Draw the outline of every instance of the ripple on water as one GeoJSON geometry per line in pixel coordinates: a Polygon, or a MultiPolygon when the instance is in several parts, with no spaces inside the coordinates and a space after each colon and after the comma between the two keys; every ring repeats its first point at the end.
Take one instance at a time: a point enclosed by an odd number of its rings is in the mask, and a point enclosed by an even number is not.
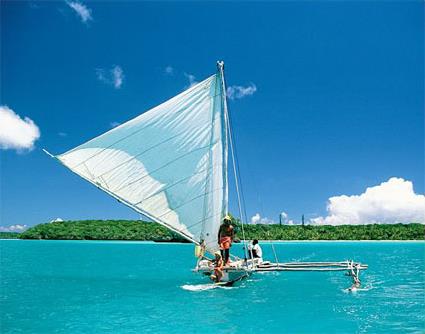
{"type": "MultiPolygon", "coordinates": [[[[63,242],[6,242],[2,247],[2,295],[0,300],[2,329],[3,333],[50,333],[54,332],[71,333],[179,333],[268,333],[425,333],[425,261],[424,257],[425,243],[277,243],[275,248],[280,261],[319,261],[353,259],[369,264],[369,269],[361,274],[362,288],[355,293],[345,293],[352,281],[341,272],[325,273],[310,273],[288,272],[255,274],[234,287],[218,287],[190,271],[194,264],[192,245],[87,242],[83,243],[63,242]]],[[[263,249],[266,258],[274,258],[270,244],[265,243],[263,249]]],[[[236,254],[243,253],[239,244],[231,249],[236,254]]]]}

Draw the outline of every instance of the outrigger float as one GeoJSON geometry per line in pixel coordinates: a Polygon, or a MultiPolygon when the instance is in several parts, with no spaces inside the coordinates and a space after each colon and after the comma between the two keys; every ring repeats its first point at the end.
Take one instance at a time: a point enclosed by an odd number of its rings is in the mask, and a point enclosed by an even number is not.
{"type": "MultiPolygon", "coordinates": [[[[245,240],[243,225],[246,218],[235,149],[227,104],[223,62],[217,62],[217,69],[216,73],[161,104],[114,128],[62,154],[54,155],[44,150],[50,156],[93,185],[140,214],[162,225],[203,249],[203,253],[213,254],[219,250],[217,237],[222,220],[228,213],[228,151],[230,151],[239,214],[242,224],[241,239],[245,240]]],[[[236,259],[228,266],[224,267],[220,284],[232,284],[247,277],[255,272],[276,271],[346,271],[352,277],[356,284],[360,284],[359,273],[368,266],[353,261],[337,262],[304,262],[278,263],[276,256],[276,263],[236,259]]],[[[210,275],[214,269],[212,262],[204,259],[203,254],[199,258],[195,271],[205,275],[210,275]]]]}
{"type": "MultiPolygon", "coordinates": [[[[346,276],[351,276],[353,285],[350,289],[357,288],[361,286],[360,276],[360,272],[367,269],[368,265],[349,260],[338,262],[298,262],[276,263],[268,261],[258,261],[258,259],[250,260],[244,260],[238,259],[223,269],[224,275],[222,280],[225,285],[231,285],[236,282],[248,277],[253,273],[258,272],[278,272],[285,271],[292,272],[296,271],[301,272],[320,272],[345,271],[346,276]]],[[[193,271],[201,273],[207,276],[211,276],[214,271],[214,266],[212,261],[208,259],[203,259],[198,261],[197,265],[193,271]]]]}

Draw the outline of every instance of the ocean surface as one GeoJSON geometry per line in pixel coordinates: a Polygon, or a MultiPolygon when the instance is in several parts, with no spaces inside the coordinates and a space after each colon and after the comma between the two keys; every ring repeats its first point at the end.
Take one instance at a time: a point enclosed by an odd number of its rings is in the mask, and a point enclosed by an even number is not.
{"type": "MultiPolygon", "coordinates": [[[[190,271],[195,263],[193,244],[158,244],[143,242],[63,241],[41,241],[1,240],[1,333],[263,333],[425,333],[425,242],[300,242],[276,243],[275,248],[280,261],[332,261],[352,259],[368,264],[370,268],[361,275],[364,290],[352,293],[345,291],[352,283],[342,272],[310,272],[298,273],[290,272],[254,274],[251,278],[232,288],[215,288],[205,279],[190,271]]],[[[262,244],[266,259],[274,259],[269,242],[262,244]]],[[[232,250],[236,254],[242,255],[241,245],[235,245],[232,250]]]]}

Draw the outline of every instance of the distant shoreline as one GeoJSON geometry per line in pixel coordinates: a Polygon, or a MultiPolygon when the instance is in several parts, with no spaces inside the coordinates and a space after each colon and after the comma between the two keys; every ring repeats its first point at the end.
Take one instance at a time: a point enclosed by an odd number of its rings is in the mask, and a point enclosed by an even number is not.
{"type": "MultiPolygon", "coordinates": [[[[265,244],[276,243],[338,243],[345,243],[349,242],[360,243],[425,243],[425,240],[259,240],[259,243],[265,244]]],[[[98,242],[121,243],[136,243],[157,244],[190,245],[194,245],[192,243],[184,242],[160,242],[148,240],[106,240],[72,239],[31,239],[9,238],[0,238],[0,241],[52,241],[87,242],[98,242]]],[[[240,243],[235,244],[242,244],[242,242],[238,242],[240,243]]]]}
{"type": "MultiPolygon", "coordinates": [[[[425,237],[425,224],[412,223],[413,224],[388,224],[327,226],[307,225],[258,225],[249,224],[244,226],[244,236],[246,240],[258,239],[265,243],[272,241],[276,243],[301,242],[341,242],[360,241],[364,242],[377,241],[423,241],[425,237]]],[[[8,239],[12,238],[36,240],[70,240],[129,241],[142,241],[182,243],[190,243],[185,238],[157,223],[140,221],[118,220],[88,220],[86,221],[64,221],[41,224],[36,225],[21,233],[0,232],[0,239],[8,239]]],[[[236,230],[236,243],[242,238],[242,227],[238,220],[234,219],[233,224],[236,230]]]]}
{"type": "Polygon", "coordinates": [[[397,240],[386,239],[388,240],[352,240],[348,239],[346,240],[259,240],[259,242],[268,243],[272,242],[273,243],[289,243],[310,242],[317,242],[321,243],[334,242],[385,242],[383,243],[392,242],[424,242],[425,244],[425,239],[423,240],[419,239],[405,240],[401,239],[397,240]]]}

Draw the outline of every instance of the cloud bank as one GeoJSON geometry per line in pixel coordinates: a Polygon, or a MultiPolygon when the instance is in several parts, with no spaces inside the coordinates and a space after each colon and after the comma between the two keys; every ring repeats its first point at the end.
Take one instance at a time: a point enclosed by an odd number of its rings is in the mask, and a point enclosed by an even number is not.
{"type": "Polygon", "coordinates": [[[260,217],[262,216],[258,213],[255,214],[255,215],[251,217],[251,219],[250,223],[253,224],[274,224],[277,223],[273,220],[266,217],[260,217]]]}
{"type": "Polygon", "coordinates": [[[98,80],[112,86],[116,89],[120,89],[123,83],[124,79],[124,75],[123,71],[121,67],[116,65],[109,70],[107,70],[100,68],[96,69],[96,73],[98,80]]]}
{"type": "Polygon", "coordinates": [[[14,149],[19,151],[22,150],[30,150],[34,148],[34,143],[40,136],[40,132],[38,126],[30,118],[26,117],[23,119],[11,109],[6,106],[0,106],[0,149],[14,149]]]}
{"type": "Polygon", "coordinates": [[[86,23],[92,20],[93,20],[91,13],[91,11],[88,7],[81,3],[77,1],[67,1],[68,6],[74,10],[83,23],[86,23]]]}
{"type": "Polygon", "coordinates": [[[425,224],[425,195],[415,194],[412,182],[399,178],[394,177],[379,185],[367,188],[365,192],[359,195],[346,195],[336,196],[329,198],[327,206],[328,215],[324,217],[311,218],[310,222],[314,224],[339,225],[354,225],[380,223],[384,224],[405,223],[420,223],[425,224]]]}
{"type": "Polygon", "coordinates": [[[21,232],[27,229],[27,225],[21,225],[17,224],[17,225],[4,226],[0,226],[0,232],[21,232]]]}
{"type": "Polygon", "coordinates": [[[243,86],[234,85],[227,88],[227,97],[232,100],[236,99],[240,99],[247,96],[253,95],[257,90],[257,88],[255,84],[251,83],[251,84],[245,87],[243,86]]]}

